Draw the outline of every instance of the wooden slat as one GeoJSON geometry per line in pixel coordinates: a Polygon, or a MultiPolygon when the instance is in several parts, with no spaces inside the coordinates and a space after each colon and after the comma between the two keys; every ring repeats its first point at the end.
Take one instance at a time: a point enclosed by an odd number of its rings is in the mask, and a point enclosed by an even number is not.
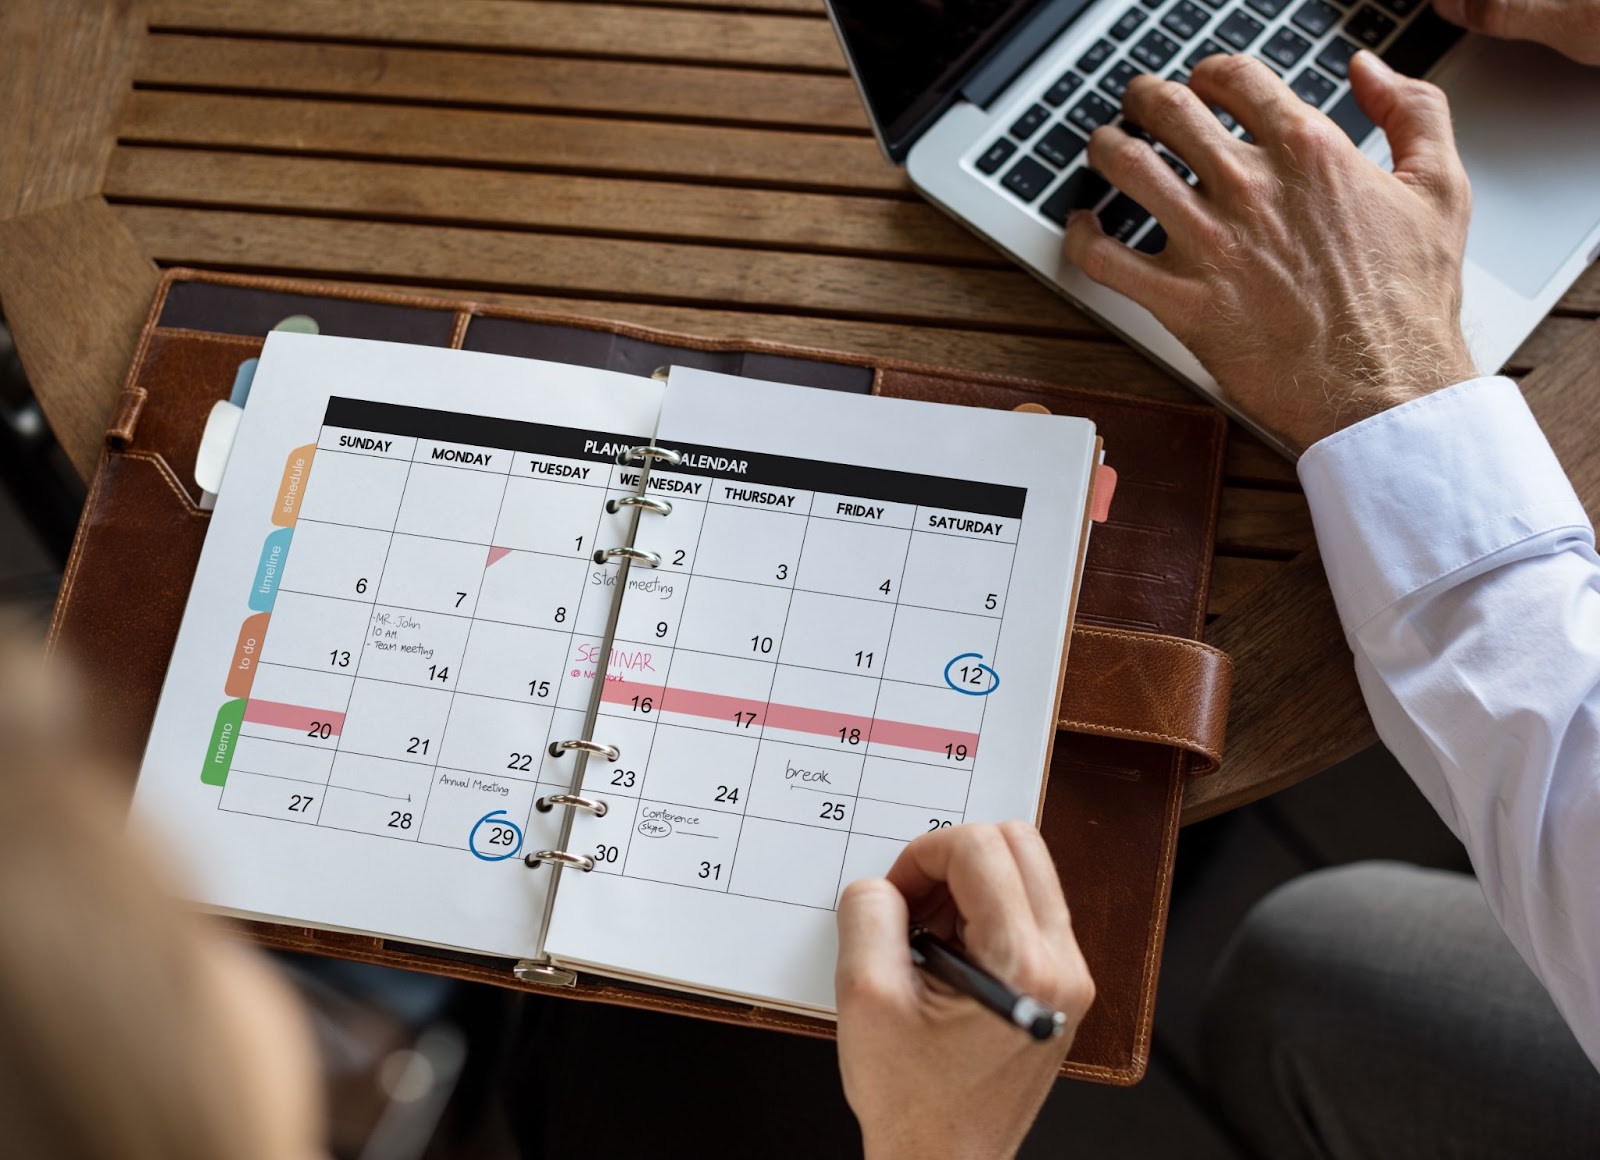
{"type": "Polygon", "coordinates": [[[0,220],[97,195],[111,145],[116,108],[127,87],[144,12],[141,2],[105,3],[101,0],[5,0],[0,5],[0,220]]]}
{"type": "Polygon", "coordinates": [[[686,239],[812,251],[841,251],[938,261],[953,260],[1006,268],[999,255],[924,202],[520,172],[125,146],[115,153],[105,183],[106,196],[122,200],[170,202],[201,206],[262,208],[373,219],[419,219],[448,223],[686,239]]]}
{"type": "Polygon", "coordinates": [[[1217,533],[1217,551],[1249,554],[1298,551],[1313,546],[1314,539],[1309,510],[1304,496],[1297,492],[1224,486],[1217,533]]]}
{"type": "Polygon", "coordinates": [[[1586,329],[1591,323],[1586,319],[1556,316],[1550,316],[1544,319],[1507,362],[1505,369],[1506,373],[1520,375],[1525,374],[1550,359],[1579,333],[1586,329]]]}
{"type": "Polygon", "coordinates": [[[1557,304],[1556,310],[1592,316],[1600,315],[1600,262],[1589,266],[1557,304]]]}
{"type": "MultiPolygon", "coordinates": [[[[684,334],[765,341],[985,372],[1015,375],[1066,388],[1119,391],[1172,402],[1193,402],[1193,394],[1117,339],[1092,340],[1005,335],[947,327],[921,327],[887,323],[811,318],[782,314],[726,311],[694,306],[554,297],[496,291],[424,286],[415,291],[455,301],[503,305],[567,316],[580,315],[630,323],[684,334]]],[[[352,286],[391,290],[392,286],[356,281],[352,286]]]]}
{"type": "Polygon", "coordinates": [[[458,228],[124,205],[117,213],[159,262],[239,265],[272,270],[309,270],[379,280],[440,281],[578,295],[689,302],[791,312],[1012,328],[1027,319],[1040,331],[1093,336],[1103,332],[1084,316],[1018,271],[948,267],[877,259],[458,228]]]}
{"type": "Polygon", "coordinates": [[[1294,464],[1237,423],[1230,423],[1228,443],[1224,469],[1225,475],[1229,480],[1240,483],[1262,483],[1283,487],[1298,487],[1298,479],[1294,464]]]}
{"type": "Polygon", "coordinates": [[[1286,564],[1212,625],[1206,639],[1232,656],[1235,673],[1226,751],[1222,768],[1210,776],[1192,779],[1186,787],[1183,822],[1194,822],[1267,795],[1327,768],[1377,740],[1364,705],[1347,646],[1317,552],[1308,551],[1286,564]]]}
{"type": "Polygon", "coordinates": [[[1592,521],[1600,521],[1600,414],[1593,405],[1596,391],[1600,386],[1600,320],[1587,323],[1556,356],[1536,370],[1523,382],[1523,393],[1592,521]]]}
{"type": "Polygon", "coordinates": [[[913,197],[903,173],[883,158],[874,141],[867,137],[624,121],[578,117],[410,107],[325,100],[298,100],[136,90],[130,95],[120,129],[122,139],[144,142],[492,165],[812,189],[871,192],[913,197]]]}
{"type": "MultiPolygon", "coordinates": [[[[794,13],[825,16],[826,10],[821,0],[691,0],[693,7],[722,8],[733,10],[755,10],[794,13]]],[[[684,7],[684,0],[618,0],[618,2],[640,7],[684,7]]]]}
{"type": "Polygon", "coordinates": [[[1285,561],[1218,555],[1213,560],[1208,601],[1208,616],[1220,616],[1232,610],[1285,567],[1285,561]]]}
{"type": "Polygon", "coordinates": [[[726,63],[800,69],[844,71],[843,55],[827,21],[789,16],[520,0],[384,0],[378,3],[352,3],[339,0],[150,0],[150,24],[158,28],[394,43],[426,44],[582,55],[726,63]]]}
{"type": "Polygon", "coordinates": [[[82,477],[88,480],[100,455],[108,416],[131,361],[141,327],[158,283],[158,272],[99,196],[93,196],[0,222],[0,296],[23,363],[54,434],[82,477]]]}
{"type": "Polygon", "coordinates": [[[854,84],[848,77],[645,63],[528,57],[508,54],[155,34],[146,39],[134,76],[136,84],[293,94],[312,94],[498,106],[510,109],[625,114],[655,120],[683,119],[807,126],[869,134],[870,128],[854,84]]]}

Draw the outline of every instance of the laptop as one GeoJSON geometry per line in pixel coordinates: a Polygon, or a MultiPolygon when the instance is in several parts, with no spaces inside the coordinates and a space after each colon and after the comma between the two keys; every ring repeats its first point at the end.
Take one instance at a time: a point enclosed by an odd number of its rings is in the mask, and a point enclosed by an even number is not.
{"type": "MultiPolygon", "coordinates": [[[[1130,77],[1145,72],[1183,81],[1198,61],[1215,52],[1249,52],[1281,74],[1300,97],[1323,111],[1380,165],[1391,165],[1386,139],[1358,109],[1347,80],[1347,63],[1361,46],[1373,50],[1401,72],[1430,79],[1448,93],[1474,200],[1464,276],[1463,327],[1476,362],[1485,372],[1500,368],[1600,250],[1600,69],[1586,69],[1543,47],[1465,34],[1436,15],[1426,0],[828,0],[828,7],[882,147],[922,194],[1286,453],[1290,450],[1232,411],[1210,374],[1145,309],[1089,280],[1061,257],[1064,222],[1073,209],[1095,209],[1106,232],[1144,253],[1160,252],[1166,236],[1148,212],[1085,166],[1086,137],[1100,124],[1120,124],[1120,97],[1130,77]]],[[[1169,165],[1192,182],[1181,160],[1161,150],[1169,165]]],[[[1222,124],[1243,135],[1223,112],[1222,124]]]]}

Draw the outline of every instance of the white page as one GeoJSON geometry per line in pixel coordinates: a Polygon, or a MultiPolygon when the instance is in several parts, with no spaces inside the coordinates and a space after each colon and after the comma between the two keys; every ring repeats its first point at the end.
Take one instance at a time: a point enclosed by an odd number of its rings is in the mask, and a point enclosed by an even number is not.
{"type": "Polygon", "coordinates": [[[414,346],[281,333],[269,336],[222,485],[157,713],[134,803],[139,822],[170,843],[198,901],[216,908],[519,957],[534,949],[551,872],[527,869],[518,855],[553,843],[560,815],[533,810],[535,797],[567,788],[571,760],[548,757],[548,742],[575,736],[616,569],[596,566],[589,554],[619,534],[618,517],[604,515],[616,444],[634,445],[655,428],[663,387],[647,379],[559,364],[414,346]]]}
{"type": "Polygon", "coordinates": [[[662,469],[651,479],[676,508],[668,517],[645,516],[639,543],[663,556],[651,590],[628,592],[596,738],[622,747],[622,765],[586,778],[588,792],[608,799],[606,817],[576,816],[571,849],[597,857],[593,873],[563,872],[547,945],[560,961],[803,1009],[832,1010],[836,899],[845,882],[885,872],[907,840],[938,825],[1037,817],[1094,451],[1094,428],[1088,421],[859,396],[673,369],[656,442],[693,451],[689,471],[662,469]]]}

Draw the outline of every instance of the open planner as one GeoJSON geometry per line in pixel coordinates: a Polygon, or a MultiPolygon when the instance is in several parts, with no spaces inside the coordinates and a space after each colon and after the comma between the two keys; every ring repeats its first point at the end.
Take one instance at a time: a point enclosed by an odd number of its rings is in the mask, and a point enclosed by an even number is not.
{"type": "Polygon", "coordinates": [[[1101,446],[1088,420],[830,392],[673,367],[652,377],[491,354],[280,332],[269,337],[231,450],[142,766],[134,814],[170,842],[200,903],[222,912],[517,959],[520,977],[559,983],[578,971],[812,1014],[832,1013],[835,903],[846,882],[883,873],[916,834],[963,822],[1038,817],[1101,446]]]}

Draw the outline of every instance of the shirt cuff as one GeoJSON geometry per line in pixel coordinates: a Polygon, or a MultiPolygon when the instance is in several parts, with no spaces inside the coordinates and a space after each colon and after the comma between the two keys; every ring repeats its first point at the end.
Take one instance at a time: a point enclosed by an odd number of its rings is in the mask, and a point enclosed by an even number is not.
{"type": "Polygon", "coordinates": [[[1425,396],[1362,421],[1314,444],[1300,458],[1297,470],[1309,502],[1320,550],[1345,631],[1350,635],[1399,599],[1519,542],[1568,528],[1594,538],[1583,507],[1515,383],[1498,376],[1478,378],[1425,396]]]}

